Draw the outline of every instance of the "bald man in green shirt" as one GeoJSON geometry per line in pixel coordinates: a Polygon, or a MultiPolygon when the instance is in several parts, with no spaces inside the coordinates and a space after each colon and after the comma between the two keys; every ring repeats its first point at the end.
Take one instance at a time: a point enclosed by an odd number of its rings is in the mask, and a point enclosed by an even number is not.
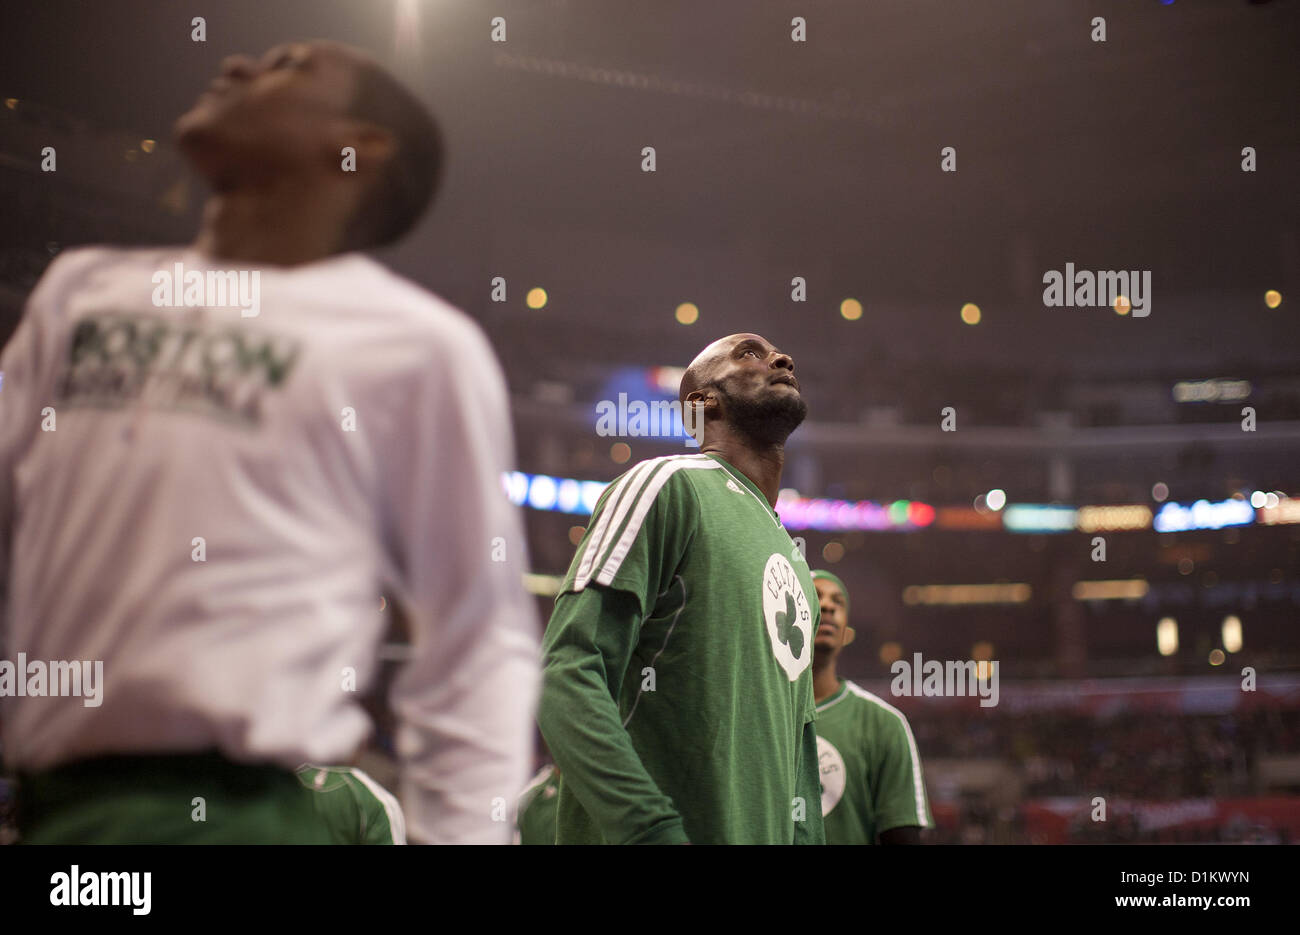
{"type": "Polygon", "coordinates": [[[684,374],[678,397],[695,424],[701,452],[644,460],[610,485],[600,499],[558,595],[544,641],[544,685],[537,719],[562,774],[557,801],[556,843],[680,844],[684,843],[823,844],[811,662],[817,607],[810,571],[774,509],[784,462],[784,442],[806,415],[791,357],[759,335],[744,333],[721,338],[702,351],[684,374]]]}

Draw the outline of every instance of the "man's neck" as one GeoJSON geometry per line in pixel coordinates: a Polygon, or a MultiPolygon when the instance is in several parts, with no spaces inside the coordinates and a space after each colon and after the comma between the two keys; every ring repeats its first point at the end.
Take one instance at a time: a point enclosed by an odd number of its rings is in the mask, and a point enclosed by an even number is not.
{"type": "Polygon", "coordinates": [[[704,454],[716,454],[738,470],[760,490],[772,507],[776,505],[784,463],[784,446],[780,442],[757,447],[749,440],[729,430],[724,430],[716,437],[707,438],[699,451],[704,454]]]}
{"type": "Polygon", "coordinates": [[[820,704],[835,694],[840,689],[840,683],[836,670],[835,662],[833,658],[820,667],[814,659],[814,674],[813,683],[815,703],[820,704]]]}
{"type": "Polygon", "coordinates": [[[326,193],[289,181],[214,193],[205,204],[201,226],[193,246],[198,251],[213,258],[281,266],[294,266],[314,262],[339,252],[346,220],[337,199],[325,197],[326,193]]]}

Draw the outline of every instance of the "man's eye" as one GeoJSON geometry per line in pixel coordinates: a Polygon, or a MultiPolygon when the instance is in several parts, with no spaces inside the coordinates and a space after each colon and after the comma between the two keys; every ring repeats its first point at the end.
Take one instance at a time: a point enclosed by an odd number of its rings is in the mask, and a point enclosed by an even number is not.
{"type": "Polygon", "coordinates": [[[742,356],[748,355],[752,355],[757,358],[759,356],[756,350],[751,349],[746,350],[742,356]]]}

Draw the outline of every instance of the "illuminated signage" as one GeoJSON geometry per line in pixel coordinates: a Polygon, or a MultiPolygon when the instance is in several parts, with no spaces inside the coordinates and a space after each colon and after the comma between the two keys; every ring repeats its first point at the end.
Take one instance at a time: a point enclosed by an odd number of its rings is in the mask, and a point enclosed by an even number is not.
{"type": "Polygon", "coordinates": [[[1175,401],[1179,403],[1224,402],[1233,402],[1243,400],[1249,397],[1252,391],[1252,384],[1246,380],[1207,379],[1196,381],[1180,381],[1174,385],[1172,394],[1175,401]]]}
{"type": "Polygon", "coordinates": [[[1014,504],[1003,509],[1003,526],[1010,531],[1024,533],[1060,533],[1074,530],[1078,511],[1072,507],[1056,505],[1014,504]]]}
{"type": "Polygon", "coordinates": [[[1285,524],[1300,523],[1300,499],[1287,499],[1282,500],[1272,507],[1266,506],[1259,511],[1259,521],[1265,524],[1285,524]]]}
{"type": "Polygon", "coordinates": [[[1077,528],[1084,533],[1146,529],[1152,525],[1152,512],[1149,507],[1142,505],[1116,505],[1114,506],[1087,506],[1078,508],[1077,528]]]}
{"type": "Polygon", "coordinates": [[[786,528],[828,531],[862,531],[907,530],[927,527],[934,522],[935,509],[924,503],[902,500],[887,504],[876,503],[872,501],[853,501],[803,498],[796,495],[783,495],[777,502],[776,510],[786,528]]]}
{"type": "Polygon", "coordinates": [[[1255,515],[1254,508],[1244,499],[1231,499],[1215,502],[1202,499],[1190,505],[1166,503],[1155,516],[1153,524],[1157,532],[1173,532],[1200,529],[1218,529],[1227,526],[1243,525],[1253,523],[1255,515]]]}
{"type": "Polygon", "coordinates": [[[998,530],[1002,528],[1001,513],[990,511],[978,511],[970,507],[944,507],[937,509],[934,525],[938,528],[954,530],[998,530]]]}

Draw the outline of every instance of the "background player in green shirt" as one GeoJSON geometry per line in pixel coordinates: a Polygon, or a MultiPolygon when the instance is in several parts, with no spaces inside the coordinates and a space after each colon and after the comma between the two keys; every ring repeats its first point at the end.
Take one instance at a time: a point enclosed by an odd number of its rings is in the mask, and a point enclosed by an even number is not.
{"type": "Polygon", "coordinates": [[[710,344],[687,369],[678,392],[702,453],[645,460],[611,484],[599,501],[562,586],[544,640],[544,679],[538,721],[562,774],[558,804],[556,843],[822,843],[811,662],[818,609],[810,572],[773,509],[780,484],[786,439],[806,414],[790,358],[758,335],[739,333],[710,344]]]}
{"type": "Polygon", "coordinates": [[[360,769],[353,767],[321,767],[304,765],[295,770],[299,782],[308,792],[316,815],[327,826],[332,844],[406,844],[405,817],[395,796],[360,769]]]}
{"type": "Polygon", "coordinates": [[[836,660],[841,650],[853,640],[856,632],[848,625],[848,595],[841,579],[826,570],[812,571],[820,606],[820,624],[814,642],[814,681],[824,824],[827,844],[920,844],[920,829],[932,826],[920,759],[908,721],[903,713],[868,691],[836,675],[836,660]]]}

